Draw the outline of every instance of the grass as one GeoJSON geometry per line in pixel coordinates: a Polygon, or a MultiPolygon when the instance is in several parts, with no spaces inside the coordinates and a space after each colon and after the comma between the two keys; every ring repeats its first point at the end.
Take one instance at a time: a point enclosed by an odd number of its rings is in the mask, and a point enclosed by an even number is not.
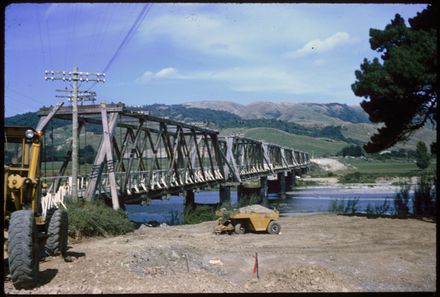
{"type": "MultiPolygon", "coordinates": [[[[351,159],[339,158],[338,160],[346,165],[350,165],[355,167],[357,172],[364,176],[381,177],[401,177],[418,176],[422,171],[418,168],[414,162],[409,162],[405,160],[400,160],[392,159],[388,160],[362,159],[351,159]]],[[[433,160],[431,165],[428,169],[427,172],[434,175],[435,165],[435,161],[433,160]]]]}
{"type": "Polygon", "coordinates": [[[276,129],[270,128],[253,128],[245,131],[245,137],[261,140],[283,146],[289,147],[307,152],[315,156],[322,156],[328,154],[335,154],[341,150],[348,143],[324,138],[319,138],[293,134],[276,129]]]}

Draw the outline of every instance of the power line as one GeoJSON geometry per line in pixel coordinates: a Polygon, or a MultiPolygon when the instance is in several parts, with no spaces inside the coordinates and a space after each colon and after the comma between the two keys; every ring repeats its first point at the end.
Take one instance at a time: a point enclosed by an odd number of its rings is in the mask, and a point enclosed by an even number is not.
{"type": "Polygon", "coordinates": [[[43,68],[46,68],[46,57],[45,52],[43,47],[43,43],[41,29],[40,19],[39,15],[39,11],[37,7],[35,7],[35,13],[37,21],[38,34],[39,38],[42,55],[43,63],[43,68]]]}
{"type": "MultiPolygon", "coordinates": [[[[110,59],[109,61],[102,72],[106,73],[115,60],[118,56],[121,51],[129,41],[145,18],[151,8],[152,4],[151,3],[147,3],[143,8],[139,14],[135,21],[123,39],[116,51],[110,59]]],[[[88,90],[91,90],[96,84],[95,82],[88,90]]]]}
{"type": "Polygon", "coordinates": [[[128,42],[131,38],[134,33],[142,22],[147,14],[151,5],[152,4],[146,4],[143,8],[142,10],[124,38],[116,51],[102,72],[106,73],[123,48],[128,42]]]}
{"type": "Polygon", "coordinates": [[[34,102],[39,104],[43,104],[44,106],[44,103],[33,98],[18,91],[11,88],[12,87],[7,86],[6,89],[11,91],[16,94],[20,96],[28,99],[34,102]]]}

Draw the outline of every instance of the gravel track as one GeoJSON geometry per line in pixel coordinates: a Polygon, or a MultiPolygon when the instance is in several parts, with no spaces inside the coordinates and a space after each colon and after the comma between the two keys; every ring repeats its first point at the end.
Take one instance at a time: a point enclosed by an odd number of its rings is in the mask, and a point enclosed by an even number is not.
{"type": "Polygon", "coordinates": [[[373,291],[435,291],[436,287],[436,229],[437,224],[413,219],[403,220],[386,218],[368,219],[364,217],[328,215],[315,215],[284,217],[280,218],[282,232],[278,235],[248,233],[241,235],[213,235],[214,222],[205,222],[200,224],[149,228],[141,228],[132,233],[117,237],[85,239],[77,243],[69,242],[68,263],[60,257],[46,257],[40,264],[40,279],[38,287],[30,291],[14,289],[9,279],[5,276],[5,293],[22,294],[147,293],[260,292],[338,292],[373,291]],[[252,271],[255,253],[258,253],[259,280],[252,271]]]}

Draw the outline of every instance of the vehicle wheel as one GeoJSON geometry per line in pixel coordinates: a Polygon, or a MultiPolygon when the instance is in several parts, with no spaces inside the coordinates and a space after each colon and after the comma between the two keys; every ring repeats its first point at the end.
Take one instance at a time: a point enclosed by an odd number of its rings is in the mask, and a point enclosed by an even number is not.
{"type": "Polygon", "coordinates": [[[273,234],[279,234],[281,230],[281,227],[279,223],[275,221],[271,221],[268,226],[268,233],[273,234]]]}
{"type": "Polygon", "coordinates": [[[18,289],[30,289],[36,286],[39,267],[38,250],[37,231],[33,213],[29,210],[20,210],[12,212],[8,232],[8,261],[10,274],[14,287],[18,289]]]}
{"type": "Polygon", "coordinates": [[[244,234],[246,231],[245,227],[240,223],[237,223],[234,228],[235,228],[235,233],[238,234],[244,234]]]}
{"type": "Polygon", "coordinates": [[[67,212],[61,209],[57,209],[50,218],[48,224],[48,232],[47,230],[48,237],[46,241],[45,247],[45,251],[48,255],[52,256],[61,254],[64,257],[66,254],[67,249],[68,231],[68,219],[67,212]]]}

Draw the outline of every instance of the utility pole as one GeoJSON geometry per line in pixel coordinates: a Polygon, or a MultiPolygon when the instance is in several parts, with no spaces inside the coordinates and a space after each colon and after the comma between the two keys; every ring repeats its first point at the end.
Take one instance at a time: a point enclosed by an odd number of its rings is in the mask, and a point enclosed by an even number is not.
{"type": "MultiPolygon", "coordinates": [[[[78,90],[77,96],[77,100],[78,102],[89,101],[96,101],[96,92],[84,91],[82,91],[78,90]]],[[[65,89],[66,90],[55,90],[58,92],[72,93],[68,95],[56,95],[57,98],[67,98],[69,102],[73,102],[73,90],[69,90],[65,89]]]]}
{"type": "Polygon", "coordinates": [[[72,197],[73,201],[78,201],[78,188],[77,184],[78,176],[78,154],[79,150],[78,145],[79,140],[78,137],[78,99],[79,97],[78,82],[87,82],[91,81],[96,82],[105,82],[105,73],[101,73],[79,72],[76,66],[73,71],[45,71],[45,80],[59,80],[71,82],[73,83],[72,87],[73,87],[71,99],[72,105],[72,186],[71,184],[72,192],[72,197]]]}

